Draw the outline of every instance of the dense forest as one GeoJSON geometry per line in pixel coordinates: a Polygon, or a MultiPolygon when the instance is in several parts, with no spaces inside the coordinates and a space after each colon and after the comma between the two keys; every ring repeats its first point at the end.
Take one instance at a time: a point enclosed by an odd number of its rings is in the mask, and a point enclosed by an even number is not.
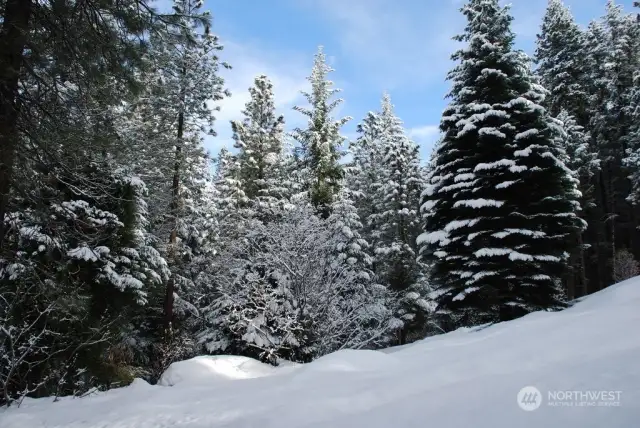
{"type": "Polygon", "coordinates": [[[534,58],[515,48],[511,13],[496,0],[468,0],[461,10],[467,20],[448,80],[452,88],[440,123],[441,137],[430,159],[420,159],[418,145],[408,136],[387,92],[378,107],[359,120],[357,138],[348,142],[340,129],[352,118],[335,116],[340,100],[322,47],[311,60],[305,103],[290,113],[304,116],[307,125],[286,133],[286,118],[276,113],[273,86],[267,75],[256,76],[241,121],[214,123],[217,102],[231,96],[219,71],[230,67],[201,0],[175,0],[171,12],[158,11],[151,0],[0,0],[0,372],[0,403],[8,405],[26,396],[64,396],[125,385],[138,377],[154,382],[170,363],[204,353],[245,355],[276,365],[283,360],[306,362],[339,349],[373,349],[402,344],[463,327],[510,320],[538,310],[560,310],[579,298],[637,274],[640,245],[640,28],[637,15],[608,0],[603,16],[582,29],[561,0],[550,0],[540,29],[534,58]],[[228,125],[233,130],[234,148],[212,156],[203,149],[203,138],[228,125]]]}

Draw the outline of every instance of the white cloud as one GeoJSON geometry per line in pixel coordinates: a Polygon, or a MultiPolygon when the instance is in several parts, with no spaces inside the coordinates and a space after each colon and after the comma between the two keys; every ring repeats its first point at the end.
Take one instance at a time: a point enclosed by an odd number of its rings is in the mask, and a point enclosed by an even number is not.
{"type": "MultiPolygon", "coordinates": [[[[358,71],[368,78],[374,78],[376,83],[388,89],[399,86],[410,86],[414,88],[423,84],[441,83],[451,66],[450,55],[461,46],[451,38],[464,30],[465,18],[459,11],[464,0],[437,1],[357,0],[310,0],[289,0],[298,4],[306,4],[309,10],[316,14],[320,11],[330,24],[340,46],[350,58],[355,58],[352,66],[361,67],[358,71]]],[[[538,31],[547,5],[547,0],[501,0],[501,4],[511,4],[511,11],[514,17],[513,29],[519,42],[529,51],[538,31]]],[[[567,0],[568,2],[589,3],[598,0],[567,0]]]]}
{"type": "Polygon", "coordinates": [[[426,125],[412,128],[408,130],[408,134],[410,138],[420,141],[427,140],[432,140],[436,139],[440,132],[438,125],[426,125]]]}
{"type": "Polygon", "coordinates": [[[460,14],[453,7],[433,7],[425,2],[416,2],[409,7],[404,7],[394,0],[341,0],[307,0],[303,3],[314,13],[320,12],[329,22],[344,53],[350,58],[355,59],[351,65],[368,78],[373,78],[376,84],[389,89],[411,82],[414,87],[420,83],[429,83],[434,80],[441,81],[450,64],[449,56],[456,48],[456,43],[450,39],[455,34],[457,25],[452,25],[452,21],[461,20],[460,14]]]}
{"type": "Polygon", "coordinates": [[[417,143],[420,147],[420,152],[423,162],[427,160],[430,157],[435,144],[440,136],[440,130],[438,125],[425,125],[411,128],[407,131],[407,135],[417,143]]]}

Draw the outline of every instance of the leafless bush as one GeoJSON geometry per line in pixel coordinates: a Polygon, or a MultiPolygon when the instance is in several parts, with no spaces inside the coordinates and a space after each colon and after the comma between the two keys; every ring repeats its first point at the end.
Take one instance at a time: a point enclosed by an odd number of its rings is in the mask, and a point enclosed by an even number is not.
{"type": "Polygon", "coordinates": [[[640,267],[638,261],[636,261],[632,253],[626,249],[623,249],[616,252],[614,263],[614,281],[617,283],[636,276],[640,273],[640,267]]]}

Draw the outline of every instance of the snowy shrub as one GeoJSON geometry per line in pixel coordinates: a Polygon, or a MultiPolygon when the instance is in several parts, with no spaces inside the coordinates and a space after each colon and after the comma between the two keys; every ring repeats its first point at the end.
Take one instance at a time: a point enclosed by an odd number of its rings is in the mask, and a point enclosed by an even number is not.
{"type": "Polygon", "coordinates": [[[213,269],[218,271],[216,296],[211,304],[203,310],[208,326],[200,333],[200,340],[208,352],[240,354],[256,358],[275,364],[278,358],[303,362],[343,347],[365,347],[382,335],[388,314],[375,298],[370,278],[352,269],[354,260],[336,254],[336,248],[346,248],[337,239],[332,229],[308,207],[283,212],[281,222],[264,224],[254,220],[249,221],[246,231],[237,241],[228,243],[215,262],[213,269]]]}

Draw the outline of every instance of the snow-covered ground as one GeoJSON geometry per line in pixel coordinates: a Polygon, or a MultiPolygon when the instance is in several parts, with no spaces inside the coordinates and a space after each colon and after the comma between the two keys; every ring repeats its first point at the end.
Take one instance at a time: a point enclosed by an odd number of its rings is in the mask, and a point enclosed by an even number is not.
{"type": "Polygon", "coordinates": [[[557,427],[631,428],[640,426],[640,278],[635,278],[607,289],[560,313],[535,313],[521,319],[475,331],[461,330],[406,346],[382,351],[344,351],[326,356],[308,365],[288,365],[274,369],[243,357],[202,357],[174,365],[165,375],[161,385],[152,386],[140,380],[128,387],[80,399],[68,398],[54,404],[51,399],[25,400],[21,407],[0,413],[0,428],[66,427],[71,428],[180,428],[245,427],[278,428],[329,427],[333,428],[432,427],[550,428],[557,427]],[[519,391],[528,385],[538,389],[525,389],[517,400],[519,391]]]}

